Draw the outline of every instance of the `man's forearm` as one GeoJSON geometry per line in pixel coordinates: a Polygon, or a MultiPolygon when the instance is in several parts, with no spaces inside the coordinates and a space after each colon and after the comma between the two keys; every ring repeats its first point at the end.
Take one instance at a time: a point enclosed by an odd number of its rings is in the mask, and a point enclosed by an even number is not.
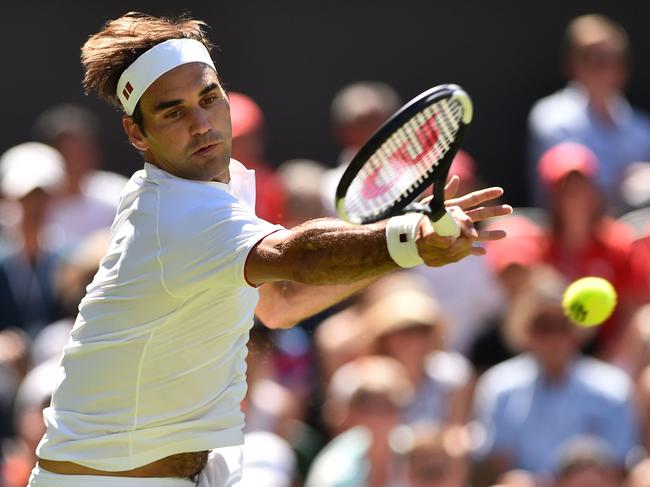
{"type": "Polygon", "coordinates": [[[313,285],[347,284],[352,282],[375,277],[398,268],[388,253],[385,236],[385,223],[358,226],[347,224],[339,220],[331,219],[320,219],[310,221],[292,229],[290,237],[278,239],[276,243],[263,250],[268,255],[263,255],[265,262],[282,266],[288,271],[287,280],[313,285]]]}
{"type": "Polygon", "coordinates": [[[283,281],[264,284],[260,289],[260,298],[256,308],[256,315],[265,325],[271,328],[286,328],[292,326],[306,318],[326,309],[363,289],[377,279],[373,277],[356,281],[348,284],[339,284],[319,286],[313,286],[290,281],[283,281]]]}

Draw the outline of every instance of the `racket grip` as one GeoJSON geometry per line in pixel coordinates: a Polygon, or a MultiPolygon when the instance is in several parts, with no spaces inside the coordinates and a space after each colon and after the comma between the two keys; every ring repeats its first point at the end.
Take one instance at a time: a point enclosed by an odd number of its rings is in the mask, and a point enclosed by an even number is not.
{"type": "Polygon", "coordinates": [[[433,228],[438,235],[445,236],[460,237],[460,228],[449,212],[445,210],[441,217],[437,220],[432,220],[432,224],[433,228]]]}

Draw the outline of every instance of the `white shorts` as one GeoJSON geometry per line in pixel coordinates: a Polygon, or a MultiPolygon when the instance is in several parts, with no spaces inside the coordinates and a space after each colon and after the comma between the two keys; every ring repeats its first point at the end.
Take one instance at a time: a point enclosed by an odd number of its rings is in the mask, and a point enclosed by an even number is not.
{"type": "Polygon", "coordinates": [[[242,473],[242,448],[238,446],[217,449],[210,452],[206,466],[199,476],[198,484],[189,479],[175,478],[146,478],[82,475],[66,475],[49,472],[36,466],[33,470],[29,480],[28,487],[198,487],[239,487],[242,473]]]}

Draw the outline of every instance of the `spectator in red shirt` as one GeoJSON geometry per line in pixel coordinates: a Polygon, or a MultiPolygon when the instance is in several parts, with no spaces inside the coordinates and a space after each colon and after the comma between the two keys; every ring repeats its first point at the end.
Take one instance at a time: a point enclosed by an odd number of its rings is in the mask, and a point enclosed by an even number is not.
{"type": "Polygon", "coordinates": [[[650,223],[644,235],[633,242],[631,252],[630,262],[634,276],[634,286],[635,298],[641,303],[650,303],[650,223]]]}
{"type": "Polygon", "coordinates": [[[554,267],[570,281],[585,276],[598,276],[609,280],[618,291],[619,305],[614,315],[598,329],[597,349],[601,355],[610,356],[616,349],[629,313],[629,305],[633,283],[629,259],[633,233],[629,228],[607,216],[605,212],[604,196],[596,184],[599,163],[594,153],[585,146],[575,143],[560,143],[542,154],[538,164],[538,176],[551,195],[548,246],[545,260],[554,267]]]}
{"type": "Polygon", "coordinates": [[[256,214],[261,218],[273,223],[283,223],[286,195],[281,180],[272,167],[265,159],[264,153],[265,147],[265,123],[263,114],[257,103],[247,95],[231,91],[229,95],[232,129],[232,157],[241,162],[249,169],[255,170],[256,178],[256,214]]]}

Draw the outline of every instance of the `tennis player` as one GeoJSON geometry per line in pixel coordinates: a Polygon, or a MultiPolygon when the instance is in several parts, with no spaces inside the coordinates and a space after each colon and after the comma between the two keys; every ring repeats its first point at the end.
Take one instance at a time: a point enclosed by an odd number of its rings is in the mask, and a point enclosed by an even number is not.
{"type": "Polygon", "coordinates": [[[477,233],[472,222],[509,213],[508,205],[469,209],[503,193],[496,187],[451,200],[452,213],[463,230],[458,241],[436,235],[426,217],[413,224],[411,219],[355,227],[334,219],[313,220],[288,231],[254,216],[254,176],[230,156],[231,136],[229,104],[212,61],[202,22],[188,18],[166,19],[130,13],[108,23],[81,48],[85,87],[124,110],[123,127],[132,145],[144,155],[144,168],[134,174],[124,189],[114,223],[110,247],[79,308],[79,314],[64,353],[51,405],[43,412],[48,429],[37,449],[38,459],[29,486],[222,487],[237,485],[241,476],[240,458],[244,417],[239,407],[246,391],[245,366],[246,344],[254,313],[269,327],[287,327],[356,291],[381,274],[418,262],[437,267],[483,251],[474,242],[502,238],[504,232],[477,233]]]}

